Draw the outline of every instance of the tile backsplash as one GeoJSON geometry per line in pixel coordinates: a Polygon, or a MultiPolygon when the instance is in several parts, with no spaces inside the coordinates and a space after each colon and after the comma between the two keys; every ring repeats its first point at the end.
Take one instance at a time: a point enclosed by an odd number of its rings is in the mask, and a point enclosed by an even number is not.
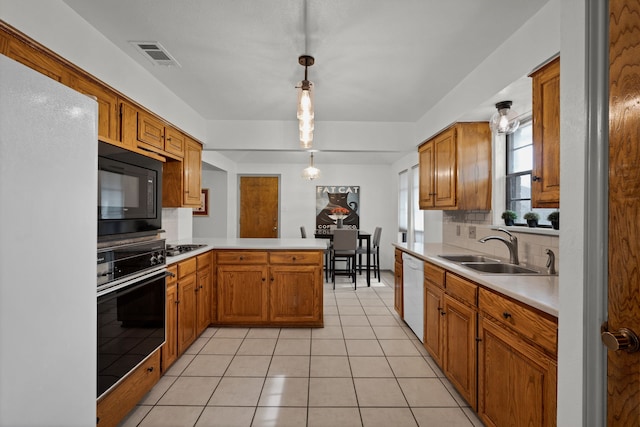
{"type": "MultiPolygon", "coordinates": [[[[450,212],[445,211],[443,218],[443,243],[460,247],[509,260],[509,250],[503,242],[493,240],[483,243],[478,242],[479,239],[492,235],[498,235],[507,236],[491,224],[491,212],[462,211],[450,212]]],[[[519,227],[509,227],[509,231],[518,238],[519,258],[521,264],[545,269],[547,260],[546,249],[551,249],[556,257],[556,270],[559,265],[559,235],[535,234],[517,231],[519,227]]]]}

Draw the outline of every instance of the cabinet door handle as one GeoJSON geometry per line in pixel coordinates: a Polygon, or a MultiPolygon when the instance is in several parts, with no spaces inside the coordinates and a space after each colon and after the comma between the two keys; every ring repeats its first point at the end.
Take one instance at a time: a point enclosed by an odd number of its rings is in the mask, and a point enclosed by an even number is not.
{"type": "Polygon", "coordinates": [[[242,257],[241,255],[239,258],[240,261],[243,261],[244,259],[243,255],[242,257]]]}
{"type": "Polygon", "coordinates": [[[147,369],[148,372],[153,372],[154,368],[153,366],[149,367],[147,369]]]}
{"type": "Polygon", "coordinates": [[[262,281],[265,282],[266,280],[266,278],[264,277],[262,277],[262,281]]]}
{"type": "Polygon", "coordinates": [[[512,315],[508,312],[504,311],[502,315],[504,319],[508,319],[512,317],[512,315]]]}
{"type": "Polygon", "coordinates": [[[292,261],[296,261],[297,258],[294,256],[292,257],[292,261]]]}
{"type": "Polygon", "coordinates": [[[270,277],[270,281],[273,282],[274,281],[274,277],[270,277]]]}

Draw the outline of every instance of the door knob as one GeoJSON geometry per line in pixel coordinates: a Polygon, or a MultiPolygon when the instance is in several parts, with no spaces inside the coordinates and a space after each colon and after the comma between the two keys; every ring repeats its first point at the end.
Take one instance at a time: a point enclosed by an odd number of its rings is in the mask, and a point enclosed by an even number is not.
{"type": "Polygon", "coordinates": [[[624,350],[630,353],[640,350],[640,341],[634,332],[627,328],[621,328],[617,331],[612,332],[608,331],[605,323],[601,329],[601,340],[608,349],[613,351],[624,350]]]}

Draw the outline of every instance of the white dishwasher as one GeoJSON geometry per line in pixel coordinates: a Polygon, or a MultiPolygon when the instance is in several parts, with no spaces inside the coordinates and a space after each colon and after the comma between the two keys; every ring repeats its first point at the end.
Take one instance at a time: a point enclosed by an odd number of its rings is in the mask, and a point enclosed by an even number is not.
{"type": "Polygon", "coordinates": [[[403,267],[403,293],[404,315],[404,320],[417,336],[421,342],[424,342],[424,262],[404,252],[402,253],[403,267]]]}

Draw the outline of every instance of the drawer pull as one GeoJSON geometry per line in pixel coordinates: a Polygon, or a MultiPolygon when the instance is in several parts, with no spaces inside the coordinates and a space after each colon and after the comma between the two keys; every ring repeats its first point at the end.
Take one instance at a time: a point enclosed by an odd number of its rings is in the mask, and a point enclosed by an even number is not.
{"type": "Polygon", "coordinates": [[[154,368],[152,365],[151,367],[149,367],[147,368],[147,372],[153,372],[154,368]]]}
{"type": "Polygon", "coordinates": [[[293,261],[296,261],[297,258],[294,256],[292,258],[293,261]]]}
{"type": "Polygon", "coordinates": [[[508,319],[512,317],[512,315],[508,312],[504,311],[502,315],[504,319],[508,319]]]}
{"type": "Polygon", "coordinates": [[[243,261],[244,259],[243,255],[242,257],[241,255],[239,258],[240,261],[243,261]]]}

